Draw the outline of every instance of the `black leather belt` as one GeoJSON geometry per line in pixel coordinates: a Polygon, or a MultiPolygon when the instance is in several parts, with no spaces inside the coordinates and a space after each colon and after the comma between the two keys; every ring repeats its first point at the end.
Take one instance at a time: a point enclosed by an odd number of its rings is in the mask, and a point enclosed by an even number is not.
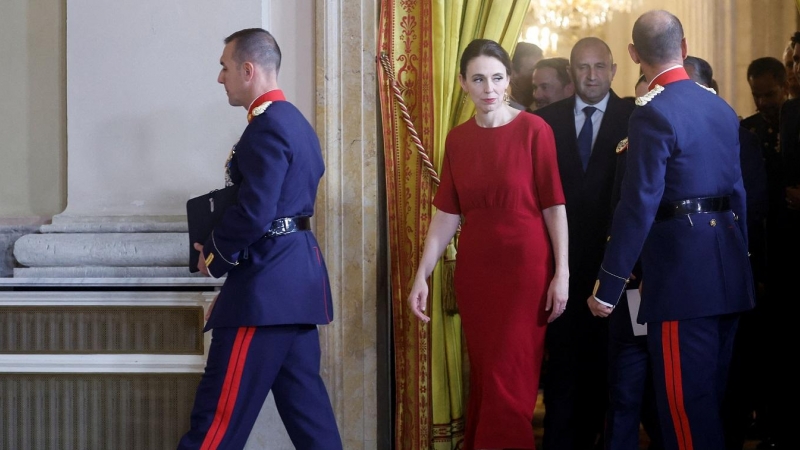
{"type": "Polygon", "coordinates": [[[298,216],[296,217],[286,217],[273,220],[269,229],[264,236],[266,238],[270,238],[284,235],[300,231],[311,230],[310,216],[298,216]]]}
{"type": "Polygon", "coordinates": [[[660,221],[672,218],[677,216],[701,213],[720,212],[730,210],[730,199],[727,195],[720,197],[705,197],[683,200],[667,203],[662,203],[659,207],[656,216],[656,221],[660,221]]]}

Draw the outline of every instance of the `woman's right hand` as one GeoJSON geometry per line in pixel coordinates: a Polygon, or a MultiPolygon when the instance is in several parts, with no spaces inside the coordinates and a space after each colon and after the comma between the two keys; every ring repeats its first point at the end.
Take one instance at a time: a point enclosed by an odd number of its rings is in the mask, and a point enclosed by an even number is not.
{"type": "Polygon", "coordinates": [[[424,278],[417,276],[411,290],[411,292],[407,300],[413,314],[422,321],[426,323],[430,321],[430,318],[424,314],[427,306],[428,288],[427,282],[424,278]]]}

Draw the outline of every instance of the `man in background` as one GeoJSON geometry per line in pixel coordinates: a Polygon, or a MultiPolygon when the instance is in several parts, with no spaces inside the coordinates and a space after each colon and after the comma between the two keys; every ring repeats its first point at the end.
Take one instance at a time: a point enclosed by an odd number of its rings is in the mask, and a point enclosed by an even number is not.
{"type": "Polygon", "coordinates": [[[772,57],[764,57],[753,60],[747,68],[747,80],[750,87],[756,109],[756,113],[745,118],[741,121],[741,125],[759,137],[761,153],[766,167],[768,183],[769,209],[775,213],[785,204],[784,187],[782,169],[782,161],[779,145],[780,112],[784,102],[788,99],[789,87],[788,79],[796,79],[793,72],[788,77],[782,62],[772,57]]]}
{"type": "MultiPolygon", "coordinates": [[[[646,431],[650,442],[647,450],[662,450],[663,444],[657,414],[652,376],[652,371],[647,344],[646,327],[633,327],[639,303],[634,300],[629,302],[629,295],[636,297],[642,270],[637,264],[631,276],[631,280],[613,313],[608,316],[609,340],[608,380],[609,388],[609,404],[606,416],[604,436],[606,450],[640,450],[640,426],[646,431]]],[[[618,201],[627,161],[627,138],[617,145],[617,158],[614,185],[612,197],[612,212],[618,201]]],[[[642,74],[635,84],[635,98],[644,96],[648,91],[648,82],[642,74]]]]}
{"type": "Polygon", "coordinates": [[[534,110],[538,109],[560,100],[573,96],[576,89],[569,73],[569,60],[565,58],[557,57],[542,59],[535,64],[532,76],[532,91],[534,102],[534,110]]]}
{"type": "Polygon", "coordinates": [[[520,42],[516,45],[512,59],[512,70],[510,78],[510,82],[509,105],[517,109],[531,111],[531,106],[533,103],[533,90],[531,82],[532,75],[535,65],[543,56],[543,52],[541,48],[534,44],[525,42],[520,42]]]}
{"type": "Polygon", "coordinates": [[[545,408],[543,442],[543,450],[583,450],[603,448],[602,431],[608,396],[606,385],[607,374],[608,322],[593,318],[585,301],[591,292],[602,257],[611,216],[612,192],[615,173],[617,144],[628,134],[628,119],[636,105],[619,98],[610,88],[616,69],[610,49],[605,42],[595,37],[580,39],[571,50],[570,70],[577,94],[534,111],[551,126],[555,137],[559,170],[566,199],[569,234],[570,300],[563,316],[548,326],[546,340],[547,360],[543,376],[545,408]]]}
{"type": "Polygon", "coordinates": [[[793,59],[794,49],[794,45],[791,38],[785,49],[783,55],[783,62],[787,74],[787,78],[789,98],[796,98],[800,97],[800,83],[794,75],[794,63],[793,59]]]}
{"type": "MultiPolygon", "coordinates": [[[[796,383],[793,366],[793,358],[779,351],[798,342],[791,306],[796,297],[790,293],[797,291],[797,275],[800,271],[800,191],[800,97],[787,100],[781,107],[779,141],[784,180],[784,200],[775,213],[769,216],[775,220],[768,224],[769,240],[769,250],[775,251],[769,256],[780,262],[775,265],[776,272],[770,282],[770,300],[775,311],[770,317],[775,319],[770,328],[773,333],[771,342],[775,350],[773,362],[777,380],[769,386],[774,390],[774,397],[779,403],[775,409],[782,412],[774,417],[773,449],[797,448],[796,428],[799,414],[793,405],[792,396],[788,395],[796,383]]],[[[799,82],[800,68],[800,30],[791,37],[793,65],[793,74],[799,82]]]]}

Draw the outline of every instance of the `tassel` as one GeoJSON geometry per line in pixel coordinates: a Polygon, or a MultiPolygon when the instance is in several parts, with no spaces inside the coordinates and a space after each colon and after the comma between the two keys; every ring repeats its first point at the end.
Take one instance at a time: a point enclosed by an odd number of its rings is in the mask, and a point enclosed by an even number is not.
{"type": "Polygon", "coordinates": [[[446,314],[451,315],[458,314],[458,307],[456,299],[454,284],[454,276],[456,261],[456,247],[457,237],[454,237],[454,240],[449,243],[445,251],[444,255],[442,271],[442,302],[443,308],[446,314]]]}

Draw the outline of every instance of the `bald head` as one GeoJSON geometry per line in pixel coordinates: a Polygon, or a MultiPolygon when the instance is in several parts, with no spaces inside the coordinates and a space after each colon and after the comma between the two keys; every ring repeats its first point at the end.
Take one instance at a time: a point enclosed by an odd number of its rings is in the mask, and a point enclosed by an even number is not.
{"type": "Polygon", "coordinates": [[[610,64],[613,63],[613,57],[609,46],[602,40],[596,37],[587,37],[579,40],[572,48],[570,56],[570,60],[574,60],[578,54],[588,48],[591,48],[599,53],[604,53],[608,58],[610,64]]]}
{"type": "Polygon", "coordinates": [[[634,24],[632,33],[633,45],[641,62],[654,66],[669,64],[681,64],[684,55],[682,45],[684,34],[682,26],[678,18],[665,10],[652,10],[641,15],[634,24]]]}

